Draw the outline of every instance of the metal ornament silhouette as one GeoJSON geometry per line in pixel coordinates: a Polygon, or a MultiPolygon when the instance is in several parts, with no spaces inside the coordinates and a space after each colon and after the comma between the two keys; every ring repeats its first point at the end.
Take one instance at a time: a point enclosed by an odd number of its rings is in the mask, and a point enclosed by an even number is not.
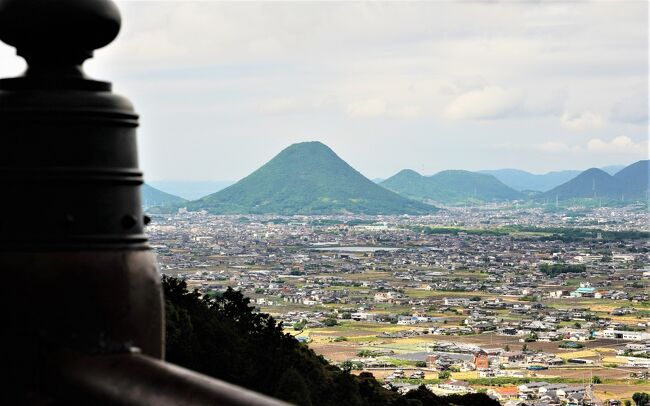
{"type": "Polygon", "coordinates": [[[0,200],[0,267],[5,277],[0,288],[0,379],[4,387],[0,394],[0,404],[259,405],[280,405],[284,403],[161,361],[164,347],[163,308],[160,279],[156,261],[143,230],[149,219],[142,214],[140,188],[144,180],[138,167],[136,133],[138,118],[128,100],[111,92],[111,83],[86,78],[81,65],[97,49],[110,43],[120,31],[119,9],[109,0],[0,0],[0,39],[15,48],[30,66],[21,77],[0,79],[0,135],[4,146],[0,150],[0,173],[4,194],[0,200]]]}
{"type": "Polygon", "coordinates": [[[101,353],[133,351],[136,347],[145,354],[158,358],[163,356],[163,312],[159,278],[155,257],[143,232],[144,222],[139,189],[144,180],[138,167],[135,131],[139,120],[128,100],[111,92],[111,84],[87,78],[81,68],[83,61],[92,56],[93,50],[108,44],[116,37],[120,27],[120,15],[114,3],[104,0],[0,0],[0,40],[17,48],[17,54],[25,58],[30,66],[21,77],[0,80],[0,132],[2,139],[0,170],[4,192],[0,204],[0,266],[5,276],[0,293],[0,319],[2,330],[3,383],[18,393],[39,392],[49,378],[43,357],[54,349],[101,353]]]}

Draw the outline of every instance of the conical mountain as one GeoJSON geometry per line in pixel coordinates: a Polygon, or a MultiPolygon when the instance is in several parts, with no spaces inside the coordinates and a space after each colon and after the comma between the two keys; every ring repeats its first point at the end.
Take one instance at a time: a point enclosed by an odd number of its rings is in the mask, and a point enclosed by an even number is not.
{"type": "Polygon", "coordinates": [[[178,196],[164,192],[147,184],[144,184],[141,189],[142,204],[145,206],[165,206],[183,203],[187,201],[186,200],[178,196]]]}
{"type": "Polygon", "coordinates": [[[469,201],[482,202],[516,200],[524,197],[521,193],[507,186],[491,175],[484,174],[461,170],[451,170],[443,171],[429,177],[423,176],[412,170],[404,170],[381,183],[382,186],[408,197],[424,200],[430,200],[447,204],[454,204],[463,203],[469,201]]]}
{"type": "Polygon", "coordinates": [[[404,198],[374,183],[366,178],[340,158],[327,146],[319,142],[305,142],[291,145],[250,175],[230,187],[188,204],[189,209],[205,209],[213,213],[261,214],[266,213],[291,215],[296,214],[325,214],[348,213],[379,214],[423,214],[435,212],[436,208],[432,206],[404,198]]]}
{"type": "Polygon", "coordinates": [[[575,198],[610,198],[615,199],[620,198],[621,190],[619,184],[614,177],[602,170],[597,168],[592,168],[583,172],[571,180],[561,185],[554,188],[542,195],[543,198],[564,200],[575,198]]]}

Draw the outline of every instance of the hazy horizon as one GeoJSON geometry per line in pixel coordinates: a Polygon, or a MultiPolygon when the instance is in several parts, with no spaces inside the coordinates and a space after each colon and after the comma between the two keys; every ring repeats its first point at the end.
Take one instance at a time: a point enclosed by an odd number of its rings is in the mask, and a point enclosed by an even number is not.
{"type": "MultiPolygon", "coordinates": [[[[446,168],[430,173],[422,172],[416,169],[409,167],[402,168],[395,172],[385,177],[374,176],[374,177],[367,175],[360,171],[362,175],[369,179],[374,181],[378,179],[384,180],[394,175],[402,170],[409,169],[413,170],[425,176],[431,176],[446,170],[466,170],[475,172],[501,170],[521,170],[536,175],[546,175],[553,172],[574,171],[584,171],[593,168],[605,169],[612,167],[626,167],[640,160],[635,160],[627,163],[615,163],[604,165],[579,168],[565,168],[541,172],[528,171],[520,168],[506,167],[501,167],[474,169],[469,169],[460,167],[446,168]]],[[[147,182],[156,183],[172,183],[177,182],[192,183],[204,185],[211,184],[232,184],[251,174],[247,173],[239,178],[235,179],[215,178],[217,179],[199,179],[177,178],[163,178],[157,179],[146,176],[147,182]]],[[[258,167],[254,168],[251,172],[256,170],[269,161],[259,162],[258,167]]],[[[274,154],[271,159],[275,156],[274,154]]]]}
{"type": "MultiPolygon", "coordinates": [[[[122,1],[123,28],[117,40],[85,64],[89,76],[113,82],[115,91],[131,99],[141,117],[139,140],[142,167],[148,180],[234,181],[247,175],[294,142],[320,140],[368,178],[386,178],[406,167],[428,175],[447,169],[475,170],[514,168],[534,173],[628,164],[648,157],[648,2],[397,3],[234,3],[178,1],[122,1]]],[[[20,74],[25,63],[5,44],[0,45],[0,78],[20,74]]]]}

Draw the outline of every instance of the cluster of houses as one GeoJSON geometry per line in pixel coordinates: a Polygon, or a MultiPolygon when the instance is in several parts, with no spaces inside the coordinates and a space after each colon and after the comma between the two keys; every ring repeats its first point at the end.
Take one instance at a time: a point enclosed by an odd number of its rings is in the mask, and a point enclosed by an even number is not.
{"type": "MultiPolygon", "coordinates": [[[[502,386],[487,389],[486,393],[506,406],[593,406],[597,403],[591,391],[591,385],[571,385],[559,383],[550,383],[542,381],[535,381],[516,386],[502,386]]],[[[475,391],[468,382],[460,380],[449,380],[433,385],[426,386],[435,393],[445,394],[450,393],[470,393],[475,391]]],[[[391,389],[404,393],[417,388],[418,385],[391,381],[386,386],[391,389]]],[[[402,370],[397,370],[394,375],[395,379],[407,377],[402,370]]]]}
{"type": "MultiPolygon", "coordinates": [[[[647,213],[621,208],[555,212],[529,208],[489,210],[471,209],[447,209],[431,216],[221,216],[183,211],[167,217],[156,216],[147,229],[164,273],[184,279],[189,287],[207,295],[231,287],[243,292],[257,306],[283,322],[286,327],[320,328],[332,323],[372,323],[403,326],[378,335],[383,339],[396,339],[426,335],[440,337],[486,334],[508,337],[517,343],[554,342],[567,351],[580,348],[592,340],[607,340],[627,366],[647,367],[650,334],[647,313],[642,304],[649,301],[650,267],[650,242],[643,238],[611,239],[606,233],[648,229],[647,213]],[[529,233],[490,232],[507,227],[554,230],[565,228],[594,228],[593,237],[563,239],[553,232],[529,233]],[[571,265],[566,272],[547,273],[542,268],[557,265],[571,265]]],[[[480,377],[523,377],[530,368],[553,368],[565,362],[551,352],[512,351],[455,347],[439,342],[419,356],[430,370],[477,370],[480,377]]],[[[522,399],[518,388],[515,401],[573,403],[579,396],[566,388],[548,389],[522,399]]],[[[391,364],[383,357],[367,357],[358,361],[368,368],[391,364]]],[[[462,382],[443,383],[442,390],[460,389],[462,382]]],[[[595,362],[589,359],[567,361],[595,362]]],[[[507,390],[498,396],[508,397],[507,390]]]]}
{"type": "Polygon", "coordinates": [[[559,383],[554,384],[546,382],[531,382],[517,386],[517,398],[508,400],[505,404],[509,406],[522,405],[527,405],[534,406],[539,405],[558,406],[562,405],[589,406],[595,404],[595,400],[592,394],[590,385],[571,385],[559,383]]]}

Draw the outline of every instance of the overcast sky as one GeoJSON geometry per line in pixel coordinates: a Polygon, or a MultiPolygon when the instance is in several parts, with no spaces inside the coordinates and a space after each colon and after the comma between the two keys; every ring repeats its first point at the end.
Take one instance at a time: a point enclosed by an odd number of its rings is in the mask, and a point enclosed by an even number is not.
{"type": "MultiPolygon", "coordinates": [[[[468,2],[254,3],[119,1],[123,19],[122,33],[112,45],[96,52],[96,58],[85,65],[90,76],[114,82],[114,90],[131,98],[142,118],[139,133],[141,164],[148,180],[236,180],[248,174],[291,143],[319,139],[369,178],[388,177],[406,167],[428,175],[444,169],[492,169],[510,167],[537,172],[629,163],[648,157],[648,2],[468,2]]],[[[2,44],[0,48],[0,76],[14,76],[25,67],[21,59],[13,56],[14,50],[2,44]]]]}

